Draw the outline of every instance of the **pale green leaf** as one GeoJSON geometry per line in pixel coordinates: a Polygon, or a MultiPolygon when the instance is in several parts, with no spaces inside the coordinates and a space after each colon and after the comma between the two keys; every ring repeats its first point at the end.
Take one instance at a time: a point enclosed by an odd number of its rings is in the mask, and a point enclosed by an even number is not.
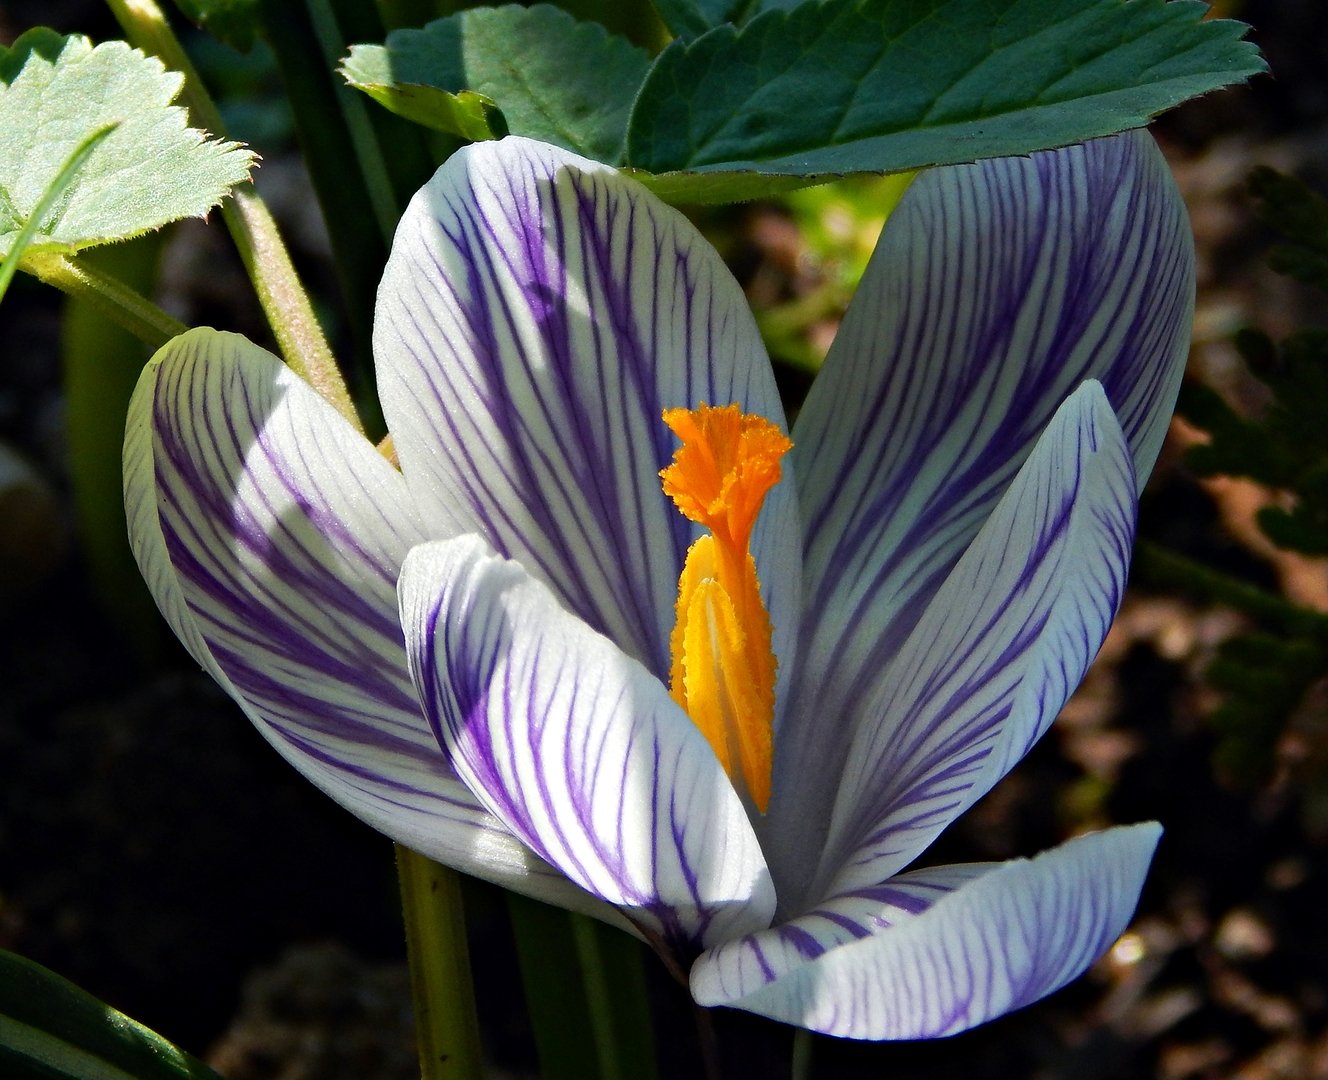
{"type": "Polygon", "coordinates": [[[232,187],[248,179],[253,154],[236,144],[211,140],[188,126],[184,110],[170,104],[179,91],[182,77],[122,42],[111,41],[94,47],[84,36],[62,36],[42,27],[23,34],[9,49],[0,49],[0,257],[5,256],[71,157],[95,132],[114,124],[116,129],[93,147],[53,205],[41,215],[28,253],[72,250],[131,237],[185,217],[205,215],[232,187]]]}
{"type": "Polygon", "coordinates": [[[40,221],[46,217],[76,177],[83,164],[96,147],[112,133],[118,125],[112,124],[94,131],[78,146],[58,172],[37,206],[14,237],[7,255],[0,263],[0,301],[2,301],[14,277],[23,254],[31,245],[37,234],[40,221]]]}

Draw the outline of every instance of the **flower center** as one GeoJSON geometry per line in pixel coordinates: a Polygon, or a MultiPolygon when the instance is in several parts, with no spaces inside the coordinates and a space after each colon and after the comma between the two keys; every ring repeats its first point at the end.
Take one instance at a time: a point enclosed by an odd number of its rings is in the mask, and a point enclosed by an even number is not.
{"type": "Polygon", "coordinates": [[[671,639],[671,694],[708,739],[725,770],[763,814],[769,803],[773,752],[774,687],[777,662],[772,650],[770,620],[760,594],[755,562],[749,550],[750,534],[766,495],[781,477],[780,459],[793,444],[774,424],[760,416],[742,413],[737,403],[717,408],[703,403],[695,410],[675,408],[663,412],[663,421],[683,441],[670,466],[660,472],[663,489],[683,515],[711,530],[690,547],[680,576],[675,625],[671,639]]]}

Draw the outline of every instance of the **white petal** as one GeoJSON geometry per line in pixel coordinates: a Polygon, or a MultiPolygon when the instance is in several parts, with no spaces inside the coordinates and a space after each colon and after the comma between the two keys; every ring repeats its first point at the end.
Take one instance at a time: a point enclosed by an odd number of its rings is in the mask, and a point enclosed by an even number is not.
{"type": "Polygon", "coordinates": [[[701,1005],[730,1005],[824,1033],[859,1039],[914,1039],[952,1035],[1040,999],[1076,977],[1118,938],[1132,915],[1161,830],[1152,822],[1080,837],[1028,861],[928,869],[883,883],[873,912],[869,896],[847,897],[821,905],[816,913],[708,951],[693,966],[690,987],[701,1005]]]}
{"type": "Polygon", "coordinates": [[[286,759],[352,813],[409,847],[461,869],[548,899],[585,906],[590,899],[542,864],[483,808],[456,778],[420,712],[408,673],[396,606],[395,579],[406,550],[425,536],[400,475],[327,404],[272,356],[238,336],[199,328],[173,340],[153,358],[138,385],[129,413],[125,451],[125,495],[133,550],[160,608],[177,635],[286,759]]]}
{"type": "MultiPolygon", "coordinates": [[[[380,393],[404,473],[423,511],[449,522],[454,515],[551,587],[564,606],[665,678],[678,577],[695,529],[662,494],[658,472],[670,462],[676,441],[660,417],[665,408],[734,402],[784,427],[784,415],[768,360],[741,291],[717,255],[685,218],[615,170],[529,139],[509,138],[459,150],[413,200],[399,228],[379,295],[374,334],[380,393]]],[[[754,551],[784,668],[791,667],[800,578],[800,531],[789,477],[769,497],[754,537],[754,551]]]]}
{"type": "Polygon", "coordinates": [[[1193,251],[1185,210],[1165,163],[1146,133],[1132,133],[1056,151],[926,172],[913,183],[889,222],[821,375],[798,418],[794,438],[805,533],[804,614],[797,683],[786,712],[775,786],[788,797],[773,814],[822,815],[844,762],[850,724],[860,702],[875,697],[890,661],[1065,397],[1086,378],[1101,381],[1126,433],[1140,478],[1148,475],[1171,412],[1186,356],[1193,298],[1193,251]]]}
{"type": "Polygon", "coordinates": [[[999,780],[1045,731],[1075,687],[1103,641],[1122,597],[1134,530],[1135,490],[1129,451],[1100,386],[1088,382],[1061,408],[1016,478],[891,665],[878,698],[865,703],[838,791],[817,892],[822,896],[881,881],[908,865],[944,828],[999,780]]]}
{"type": "Polygon", "coordinates": [[[413,675],[438,738],[448,746],[461,776],[488,808],[535,851],[588,891],[619,907],[657,944],[682,951],[767,925],[774,908],[773,890],[757,840],[735,791],[707,742],[657,679],[601,635],[561,608],[548,589],[517,564],[495,555],[477,538],[468,537],[414,548],[403,567],[399,592],[413,675]]]}

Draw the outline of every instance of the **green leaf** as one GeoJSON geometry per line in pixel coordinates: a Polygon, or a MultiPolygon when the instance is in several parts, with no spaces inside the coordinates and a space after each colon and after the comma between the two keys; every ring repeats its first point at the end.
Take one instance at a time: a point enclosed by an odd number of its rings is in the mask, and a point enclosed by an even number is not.
{"type": "Polygon", "coordinates": [[[653,5],[670,32],[680,38],[695,37],[716,26],[740,21],[741,16],[750,5],[749,0],[653,0],[653,5]]]}
{"type": "Polygon", "coordinates": [[[185,110],[169,105],[180,89],[182,77],[122,42],[107,42],[95,47],[83,36],[62,36],[40,27],[24,34],[8,49],[0,49],[0,258],[6,255],[75,151],[99,130],[114,124],[117,128],[92,148],[50,211],[41,216],[28,253],[65,252],[138,235],[184,217],[205,215],[232,187],[248,179],[253,154],[236,144],[210,140],[187,125],[185,110]]]}
{"type": "Polygon", "coordinates": [[[177,7],[193,22],[219,40],[241,52],[249,52],[261,30],[261,19],[258,0],[176,0],[177,7]]]}
{"type": "Polygon", "coordinates": [[[12,953],[0,950],[0,1075],[87,1080],[219,1080],[217,1074],[159,1036],[49,970],[12,953]]]}
{"type": "Polygon", "coordinates": [[[2,301],[13,278],[23,254],[31,245],[37,234],[40,222],[50,212],[72,182],[93,150],[113,132],[118,125],[112,124],[94,131],[77,147],[56,175],[35,209],[14,238],[7,256],[0,265],[0,301],[2,301]]]}
{"type": "Polygon", "coordinates": [[[668,172],[657,175],[643,170],[624,168],[620,170],[640,182],[667,203],[702,205],[742,202],[763,198],[767,198],[840,179],[842,174],[796,176],[774,175],[755,172],[668,172]]]}
{"type": "Polygon", "coordinates": [[[471,9],[433,22],[419,30],[397,30],[388,35],[385,45],[355,45],[342,65],[342,76],[391,110],[417,122],[473,140],[498,138],[509,132],[545,141],[604,162],[620,163],[630,104],[648,69],[650,56],[623,39],[611,35],[596,23],[579,22],[561,10],[544,4],[529,8],[509,6],[471,9]]]}
{"type": "Polygon", "coordinates": [[[629,121],[626,164],[659,175],[661,185],[715,184],[716,173],[799,176],[898,171],[1031,152],[1141,126],[1152,116],[1186,99],[1234,83],[1266,69],[1254,46],[1240,39],[1246,27],[1228,20],[1201,21],[1208,8],[1196,0],[814,0],[789,11],[767,10],[740,29],[720,26],[689,43],[676,41],[660,55],[641,88],[629,121]]]}

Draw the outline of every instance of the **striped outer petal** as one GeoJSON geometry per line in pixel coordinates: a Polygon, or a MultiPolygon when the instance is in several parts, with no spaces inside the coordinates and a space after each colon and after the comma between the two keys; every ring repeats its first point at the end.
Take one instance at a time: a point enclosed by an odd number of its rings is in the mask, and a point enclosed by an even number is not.
{"type": "Polygon", "coordinates": [[[235,699],[269,742],[304,775],[358,817],[403,844],[463,870],[567,906],[605,910],[536,858],[477,802],[452,771],[419,709],[408,673],[394,591],[398,568],[408,547],[425,537],[400,475],[327,404],[272,356],[238,336],[198,328],[171,341],[149,362],[130,407],[125,448],[125,498],[134,555],[164,616],[191,653],[235,699]]]}
{"type": "Polygon", "coordinates": [[[1062,406],[1016,478],[891,665],[882,692],[864,706],[834,808],[815,895],[834,895],[884,880],[912,862],[950,822],[994,785],[1045,731],[1083,675],[1105,637],[1122,597],[1134,530],[1135,488],[1130,452],[1100,385],[1089,381],[1062,406]]]}
{"type": "Polygon", "coordinates": [[[1072,980],[1108,948],[1132,917],[1161,829],[1149,823],[1084,835],[1030,860],[929,869],[903,875],[871,890],[832,900],[792,922],[725,944],[702,955],[691,970],[691,993],[702,1006],[730,1005],[824,1033],[858,1039],[914,1039],[952,1035],[1036,1001],[1072,980]]]}
{"type": "Polygon", "coordinates": [[[887,226],[834,346],[798,420],[793,440],[805,537],[804,609],[798,674],[781,735],[769,832],[795,836],[801,820],[823,820],[842,768],[858,704],[877,695],[888,664],[1065,397],[1088,377],[1101,381],[1125,431],[1140,479],[1146,478],[1163,438],[1183,370],[1193,303],[1193,246],[1183,205],[1162,157],[1146,133],[1137,132],[1060,150],[926,172],[912,184],[887,226]]]}
{"type": "Polygon", "coordinates": [[[438,739],[448,746],[460,775],[488,808],[537,853],[586,890],[619,907],[658,946],[677,953],[767,926],[774,911],[773,888],[760,849],[739,798],[705,738],[648,670],[560,606],[550,590],[516,563],[496,555],[478,538],[471,536],[421,546],[408,554],[398,586],[412,674],[438,739]]]}
{"type": "MultiPolygon", "coordinates": [[[[677,442],[660,417],[666,407],[732,403],[786,426],[771,368],[741,291],[716,253],[683,217],[613,169],[529,140],[511,138],[471,146],[457,152],[414,199],[400,225],[379,294],[374,340],[381,397],[404,473],[424,514],[459,507],[473,531],[549,585],[563,604],[661,677],[667,677],[677,583],[688,545],[700,532],[661,493],[659,472],[670,460],[677,442]]],[[[796,633],[801,550],[796,498],[788,475],[766,502],[752,545],[776,631],[775,652],[790,671],[796,633]]]]}

